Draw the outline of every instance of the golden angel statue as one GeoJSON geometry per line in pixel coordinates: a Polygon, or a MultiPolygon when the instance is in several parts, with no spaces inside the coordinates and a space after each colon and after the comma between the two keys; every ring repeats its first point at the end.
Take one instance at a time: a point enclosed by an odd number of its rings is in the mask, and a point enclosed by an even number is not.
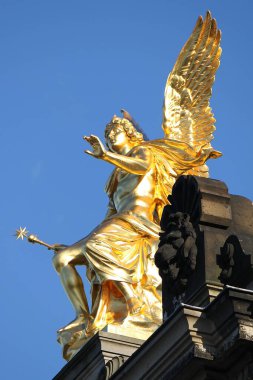
{"type": "Polygon", "coordinates": [[[54,266],[60,277],[63,286],[75,310],[76,318],[66,326],[59,330],[58,340],[64,345],[64,358],[69,359],[87,339],[106,326],[123,326],[146,330],[151,334],[161,323],[162,314],[161,297],[161,281],[154,263],[154,254],[157,249],[160,228],[159,224],[163,208],[168,202],[168,196],[176,179],[183,174],[191,174],[208,177],[208,168],[205,163],[210,158],[217,158],[222,154],[211,147],[215,121],[209,103],[216,71],[219,65],[221,52],[220,43],[221,35],[214,20],[208,11],[205,20],[199,17],[193,32],[181,51],[174,67],[167,80],[165,91],[162,127],[165,134],[163,138],[151,141],[147,140],[130,115],[123,110],[123,118],[114,116],[105,129],[106,146],[94,135],[85,138],[93,150],[85,152],[97,159],[103,160],[113,165],[114,169],[105,187],[109,198],[108,212],[104,219],[87,237],[68,247],[54,246],[56,252],[53,258],[54,266]],[[92,305],[90,311],[81,278],[76,269],[77,265],[85,265],[87,269],[87,277],[90,281],[92,305]]]}

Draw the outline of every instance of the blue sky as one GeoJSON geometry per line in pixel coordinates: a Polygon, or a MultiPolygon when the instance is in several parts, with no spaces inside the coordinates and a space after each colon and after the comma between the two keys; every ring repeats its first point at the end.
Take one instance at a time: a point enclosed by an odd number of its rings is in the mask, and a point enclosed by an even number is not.
{"type": "MultiPolygon", "coordinates": [[[[0,0],[1,51],[0,70],[1,81],[0,92],[1,109],[0,120],[2,182],[0,238],[0,251],[3,258],[0,272],[1,306],[1,375],[3,379],[43,380],[52,378],[64,364],[56,337],[56,330],[73,319],[74,313],[61,287],[58,277],[51,264],[51,253],[45,249],[16,240],[12,235],[19,226],[24,226],[47,242],[71,244],[83,237],[102,220],[106,211],[107,200],[103,188],[112,166],[82,153],[87,146],[81,137],[91,133],[103,137],[104,126],[123,106],[133,115],[151,139],[161,137],[161,112],[165,82],[183,45],[190,34],[198,16],[210,9],[222,31],[222,63],[217,75],[211,103],[217,122],[213,146],[225,154],[221,159],[210,162],[211,177],[225,181],[231,194],[240,194],[253,199],[252,163],[252,38],[253,1],[199,0],[116,1],[56,0],[0,0]]],[[[85,281],[86,292],[90,285],[85,281]]]]}

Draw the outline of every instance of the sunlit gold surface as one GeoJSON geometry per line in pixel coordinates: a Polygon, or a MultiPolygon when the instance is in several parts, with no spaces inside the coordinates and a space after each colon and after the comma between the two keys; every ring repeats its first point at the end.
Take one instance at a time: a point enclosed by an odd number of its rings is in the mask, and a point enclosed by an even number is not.
{"type": "MultiPolygon", "coordinates": [[[[208,176],[208,169],[205,164],[207,159],[219,157],[220,153],[214,150],[210,144],[212,137],[214,119],[210,109],[209,102],[214,75],[218,67],[220,52],[220,35],[215,22],[208,13],[204,23],[200,17],[190,38],[184,47],[166,83],[164,107],[163,126],[165,138],[145,142],[142,134],[135,129],[126,112],[123,119],[115,116],[105,129],[106,148],[97,136],[92,135],[84,138],[91,146],[92,150],[86,150],[87,154],[112,164],[115,168],[106,185],[106,191],[109,198],[108,211],[104,220],[87,237],[68,247],[57,245],[49,246],[57,252],[53,258],[53,264],[60,277],[63,286],[76,312],[76,319],[58,331],[58,341],[63,345],[63,355],[68,361],[92,335],[106,326],[120,326],[120,330],[131,336],[135,330],[148,337],[162,322],[161,303],[161,281],[153,260],[158,241],[161,213],[177,177],[182,174],[193,173],[202,176],[208,176]],[[85,265],[91,286],[92,307],[89,309],[82,280],[75,268],[79,265],[85,265]]],[[[20,238],[24,232],[19,231],[20,238]]]]}
{"type": "MultiPolygon", "coordinates": [[[[213,83],[215,78],[215,74],[220,64],[221,46],[220,48],[221,33],[218,29],[215,20],[208,11],[205,20],[200,16],[190,37],[181,51],[172,71],[169,75],[166,83],[163,113],[163,127],[166,137],[180,141],[187,142],[197,151],[203,147],[210,148],[210,143],[213,138],[214,124],[215,120],[210,107],[209,101],[211,96],[213,83]]],[[[189,174],[195,174],[203,176],[208,176],[208,169],[206,165],[202,166],[189,171],[189,174]]],[[[213,154],[219,155],[218,151],[213,154]]]]}

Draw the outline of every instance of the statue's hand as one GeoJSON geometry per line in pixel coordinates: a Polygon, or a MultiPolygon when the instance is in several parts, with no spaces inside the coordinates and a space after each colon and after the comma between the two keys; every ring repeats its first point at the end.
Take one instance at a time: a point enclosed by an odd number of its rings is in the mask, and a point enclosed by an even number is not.
{"type": "Polygon", "coordinates": [[[54,250],[55,253],[57,253],[62,250],[66,248],[67,246],[68,245],[60,244],[53,244],[51,249],[54,250]]]}
{"type": "Polygon", "coordinates": [[[93,152],[88,150],[85,150],[85,153],[97,158],[101,158],[106,154],[106,150],[103,144],[99,138],[96,136],[93,135],[89,136],[84,136],[83,138],[92,146],[93,150],[93,152]]]}

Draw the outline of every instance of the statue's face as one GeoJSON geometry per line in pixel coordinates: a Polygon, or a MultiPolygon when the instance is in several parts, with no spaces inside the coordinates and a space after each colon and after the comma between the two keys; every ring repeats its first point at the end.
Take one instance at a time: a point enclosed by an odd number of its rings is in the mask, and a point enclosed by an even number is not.
{"type": "Polygon", "coordinates": [[[126,133],[124,129],[121,125],[117,124],[107,133],[106,139],[107,145],[110,150],[114,152],[121,153],[126,146],[127,145],[129,145],[130,140],[126,133]]]}

